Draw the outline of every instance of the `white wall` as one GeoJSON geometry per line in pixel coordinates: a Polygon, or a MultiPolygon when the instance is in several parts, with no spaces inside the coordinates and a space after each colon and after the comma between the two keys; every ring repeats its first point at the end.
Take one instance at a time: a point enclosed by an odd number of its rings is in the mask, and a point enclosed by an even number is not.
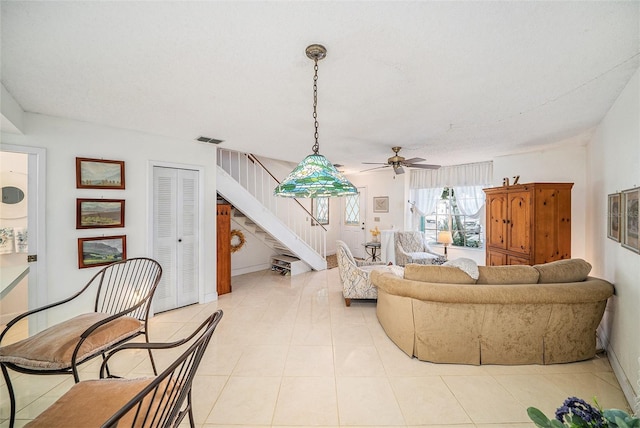
{"type": "Polygon", "coordinates": [[[570,182],[574,183],[571,194],[572,198],[571,210],[572,236],[571,254],[573,258],[582,258],[587,259],[585,249],[587,184],[586,177],[586,149],[587,137],[583,136],[584,141],[567,140],[558,142],[558,148],[528,153],[497,157],[493,161],[494,186],[502,186],[503,178],[508,176],[512,185],[514,176],[520,175],[519,184],[535,182],[570,182]]]}
{"type": "Polygon", "coordinates": [[[615,285],[615,296],[610,299],[599,333],[607,348],[609,357],[617,377],[630,403],[638,395],[640,342],[640,255],[622,247],[619,243],[607,238],[607,195],[640,185],[640,71],[637,71],[601,123],[587,149],[587,163],[588,179],[586,241],[587,257],[593,265],[593,274],[605,278],[615,285]]]}
{"type": "MultiPolygon", "coordinates": [[[[47,200],[46,225],[48,298],[52,302],[68,296],[79,289],[98,269],[78,269],[77,238],[82,237],[126,234],[127,238],[127,256],[132,257],[149,255],[149,175],[150,161],[157,161],[199,166],[204,169],[204,229],[202,233],[204,245],[204,291],[201,295],[203,301],[216,299],[215,243],[216,165],[216,151],[214,145],[187,140],[171,139],[142,133],[34,114],[25,114],[24,135],[2,134],[2,143],[46,148],[47,152],[47,165],[46,188],[47,200]],[[126,200],[126,228],[114,229],[75,230],[76,197],[121,198],[126,200]],[[76,157],[113,159],[125,161],[126,190],[75,189],[75,161],[76,157]]],[[[49,318],[49,323],[59,320],[49,318]]]]}
{"type": "Polygon", "coordinates": [[[271,256],[275,253],[272,249],[252,234],[253,233],[232,218],[231,223],[231,230],[236,229],[241,231],[245,238],[245,245],[238,251],[231,254],[231,276],[235,276],[243,274],[262,270],[270,268],[271,256]]]}

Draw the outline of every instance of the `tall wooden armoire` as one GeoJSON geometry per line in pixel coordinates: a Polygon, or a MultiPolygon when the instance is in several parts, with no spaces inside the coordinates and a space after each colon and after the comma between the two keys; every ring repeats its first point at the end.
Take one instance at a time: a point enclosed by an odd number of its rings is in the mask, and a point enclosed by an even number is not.
{"type": "Polygon", "coordinates": [[[217,204],[217,252],[217,291],[218,295],[222,295],[231,292],[231,229],[231,204],[217,204]]]}
{"type": "Polygon", "coordinates": [[[571,189],[574,183],[530,183],[525,184],[484,189],[486,196],[486,265],[531,265],[571,258],[571,189]]]}

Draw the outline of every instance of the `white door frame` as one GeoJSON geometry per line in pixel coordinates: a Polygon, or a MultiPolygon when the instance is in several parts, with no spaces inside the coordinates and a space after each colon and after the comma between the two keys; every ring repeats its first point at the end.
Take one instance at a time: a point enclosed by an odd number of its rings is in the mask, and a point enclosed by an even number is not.
{"type": "Polygon", "coordinates": [[[199,303],[205,303],[204,274],[204,268],[205,264],[204,259],[204,218],[205,213],[204,208],[204,182],[205,170],[203,166],[193,165],[151,160],[148,165],[147,183],[148,191],[147,218],[148,227],[147,234],[148,239],[147,246],[147,253],[151,255],[154,254],[153,241],[153,233],[154,229],[153,216],[153,187],[154,183],[153,174],[155,167],[160,167],[193,170],[198,172],[199,187],[198,192],[199,217],[198,222],[199,235],[198,252],[198,295],[199,303]]]}
{"type": "MultiPolygon", "coordinates": [[[[37,262],[29,262],[28,287],[28,310],[47,305],[48,301],[48,294],[46,268],[46,224],[45,220],[46,206],[46,148],[6,144],[1,144],[0,151],[28,154],[28,193],[27,197],[28,225],[28,255],[37,255],[37,262]]],[[[29,335],[46,328],[47,321],[44,313],[34,315],[29,325],[29,335]]]]}

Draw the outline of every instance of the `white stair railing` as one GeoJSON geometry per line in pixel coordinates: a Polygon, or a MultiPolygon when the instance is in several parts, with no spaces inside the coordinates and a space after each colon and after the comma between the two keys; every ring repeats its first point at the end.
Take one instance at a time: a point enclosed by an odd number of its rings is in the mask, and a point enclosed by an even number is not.
{"type": "Polygon", "coordinates": [[[284,198],[275,196],[273,192],[279,182],[254,155],[218,148],[217,159],[217,164],[254,197],[266,208],[275,215],[304,242],[322,257],[326,257],[326,237],[327,231],[325,227],[317,223],[311,213],[294,198],[284,198]]]}

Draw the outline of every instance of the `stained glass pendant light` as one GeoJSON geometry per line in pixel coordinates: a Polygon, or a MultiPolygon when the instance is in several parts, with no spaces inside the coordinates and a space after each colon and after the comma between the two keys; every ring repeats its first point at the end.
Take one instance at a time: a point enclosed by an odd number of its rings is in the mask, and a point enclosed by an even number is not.
{"type": "Polygon", "coordinates": [[[274,195],[283,197],[304,198],[332,197],[343,196],[357,193],[357,188],[351,183],[323,156],[319,154],[317,108],[318,61],[326,57],[326,48],[318,43],[306,47],[306,55],[314,61],[313,112],[315,132],[314,134],[315,142],[312,148],[313,153],[305,158],[274,190],[274,195]]]}

